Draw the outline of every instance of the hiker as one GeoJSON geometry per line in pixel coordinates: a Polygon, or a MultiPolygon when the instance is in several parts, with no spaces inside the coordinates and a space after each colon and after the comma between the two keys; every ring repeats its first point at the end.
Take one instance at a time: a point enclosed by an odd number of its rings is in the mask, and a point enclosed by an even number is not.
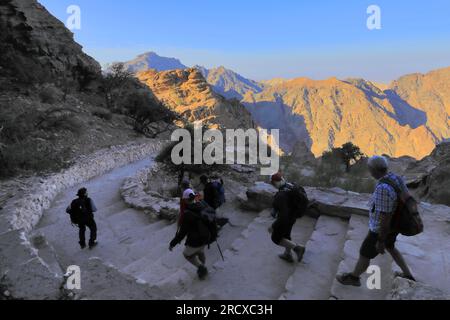
{"type": "MultiPolygon", "coordinates": [[[[200,176],[200,181],[204,188],[203,191],[203,198],[205,202],[215,210],[219,209],[226,201],[225,196],[224,183],[222,179],[217,176],[213,176],[209,178],[205,175],[200,176]]],[[[229,223],[229,219],[222,216],[216,218],[217,223],[219,228],[221,228],[228,223],[229,223]]]]}
{"type": "Polygon", "coordinates": [[[189,195],[194,192],[189,181],[187,180],[183,180],[181,184],[181,188],[180,205],[180,210],[179,214],[178,225],[181,225],[182,220],[184,215],[184,211],[186,206],[189,199],[189,195]]]}
{"type": "Polygon", "coordinates": [[[172,251],[174,247],[186,238],[185,247],[183,254],[187,261],[188,261],[197,268],[197,274],[200,279],[204,279],[208,275],[208,270],[205,265],[206,264],[205,247],[217,239],[217,232],[214,219],[215,214],[214,209],[210,208],[205,202],[196,200],[196,195],[191,189],[184,211],[184,215],[174,239],[170,243],[169,250],[172,251]]]}
{"type": "Polygon", "coordinates": [[[398,276],[415,281],[402,255],[395,247],[396,239],[399,233],[391,229],[391,220],[398,204],[398,196],[396,190],[389,184],[393,183],[397,186],[397,190],[410,194],[402,178],[388,171],[388,163],[385,157],[379,156],[374,156],[368,160],[368,168],[370,173],[378,182],[370,202],[369,221],[369,231],[367,236],[360,247],[360,255],[353,272],[340,274],[335,278],[343,285],[361,286],[360,277],[367,269],[370,264],[370,260],[375,258],[379,254],[383,254],[388,251],[397,265],[401,268],[402,272],[398,276]]]}
{"type": "Polygon", "coordinates": [[[80,188],[77,193],[78,198],[72,201],[68,208],[67,207],[66,212],[70,214],[72,223],[78,225],[79,231],[79,244],[82,250],[86,247],[85,237],[86,227],[90,229],[89,249],[91,249],[97,245],[97,226],[94,218],[94,214],[97,210],[93,200],[88,197],[88,193],[86,188],[80,188]]]}
{"type": "Polygon", "coordinates": [[[223,180],[216,176],[209,178],[205,175],[200,176],[200,181],[204,187],[203,194],[204,199],[213,209],[217,210],[225,201],[225,195],[224,186],[223,180]]]}
{"type": "Polygon", "coordinates": [[[283,260],[291,263],[295,261],[292,255],[292,250],[295,253],[299,262],[302,260],[305,251],[305,247],[292,241],[291,234],[292,229],[298,217],[300,211],[304,211],[307,204],[306,192],[303,200],[297,196],[294,187],[288,188],[287,184],[280,172],[271,177],[271,184],[279,190],[274,198],[273,204],[273,208],[277,213],[276,220],[269,229],[271,236],[273,242],[277,245],[285,248],[285,252],[278,256],[283,260]]]}

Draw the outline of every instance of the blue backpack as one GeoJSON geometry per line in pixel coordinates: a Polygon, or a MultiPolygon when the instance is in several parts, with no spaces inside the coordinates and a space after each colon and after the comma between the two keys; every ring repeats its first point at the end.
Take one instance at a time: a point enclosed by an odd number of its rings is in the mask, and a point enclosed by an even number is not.
{"type": "Polygon", "coordinates": [[[224,184],[218,181],[214,181],[212,182],[211,183],[215,190],[216,188],[217,196],[217,202],[218,208],[226,202],[225,195],[225,190],[223,185],[224,184]]]}

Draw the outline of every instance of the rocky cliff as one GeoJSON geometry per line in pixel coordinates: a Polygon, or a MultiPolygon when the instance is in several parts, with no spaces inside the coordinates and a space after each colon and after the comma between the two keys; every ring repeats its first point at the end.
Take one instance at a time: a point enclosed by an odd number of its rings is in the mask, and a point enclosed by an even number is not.
{"type": "MultiPolygon", "coordinates": [[[[444,123],[448,117],[448,106],[443,102],[439,105],[435,104],[434,109],[440,118],[440,122],[429,120],[437,117],[428,109],[421,109],[402,99],[409,91],[405,89],[397,94],[400,85],[394,82],[391,89],[383,91],[371,83],[362,79],[351,79],[344,81],[333,78],[327,80],[317,81],[305,78],[298,78],[268,85],[262,92],[257,94],[247,93],[243,101],[257,123],[266,128],[280,128],[281,146],[290,151],[297,141],[303,141],[309,146],[316,157],[321,155],[324,151],[350,141],[361,147],[362,151],[368,155],[385,154],[396,157],[409,155],[419,159],[429,154],[440,139],[448,133],[448,125],[444,123]],[[427,124],[431,121],[433,125],[427,124]]],[[[435,97],[435,101],[445,100],[431,93],[435,97]]],[[[440,92],[446,92],[443,88],[440,92]]],[[[439,88],[446,86],[442,84],[439,88]]]]}
{"type": "Polygon", "coordinates": [[[33,82],[59,82],[67,78],[75,80],[82,87],[87,85],[89,81],[100,74],[100,66],[94,59],[83,53],[81,46],[74,41],[72,33],[58,20],[54,17],[41,5],[35,0],[1,0],[0,5],[0,74],[3,80],[24,82],[28,83],[33,82]]]}
{"type": "Polygon", "coordinates": [[[243,105],[236,101],[230,101],[213,91],[211,87],[206,81],[199,70],[191,67],[190,69],[166,71],[160,72],[153,70],[144,71],[137,74],[138,79],[149,87],[160,101],[164,103],[187,120],[191,122],[198,120],[202,120],[206,123],[215,127],[226,128],[249,128],[253,127],[253,122],[250,114],[243,105]]]}
{"type": "Polygon", "coordinates": [[[415,192],[417,196],[428,201],[448,205],[450,205],[450,142],[443,142],[436,147],[431,154],[420,161],[412,163],[409,165],[405,173],[410,188],[415,192]]]}
{"type": "Polygon", "coordinates": [[[195,66],[195,68],[199,69],[209,84],[213,87],[214,91],[220,94],[229,99],[233,98],[241,100],[247,92],[258,93],[262,91],[263,85],[255,81],[246,78],[237,73],[222,66],[217,68],[209,69],[199,66],[195,66]]]}
{"type": "Polygon", "coordinates": [[[412,74],[404,76],[393,82],[390,86],[390,90],[385,91],[387,95],[391,95],[400,100],[401,103],[409,105],[412,109],[420,110],[422,114],[421,120],[421,124],[425,125],[436,137],[437,139],[442,140],[450,137],[450,67],[432,71],[426,74],[412,74]]]}

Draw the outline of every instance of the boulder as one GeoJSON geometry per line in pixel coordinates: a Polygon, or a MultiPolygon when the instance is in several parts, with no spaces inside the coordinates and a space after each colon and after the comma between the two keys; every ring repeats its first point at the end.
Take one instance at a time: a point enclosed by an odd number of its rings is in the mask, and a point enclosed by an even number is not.
{"type": "MultiPolygon", "coordinates": [[[[144,211],[156,217],[157,218],[172,221],[176,220],[179,212],[179,198],[166,197],[156,191],[149,190],[147,187],[143,178],[148,174],[149,169],[147,168],[137,173],[135,176],[126,178],[120,189],[120,193],[125,203],[129,206],[138,210],[144,211]]],[[[153,182],[153,186],[165,187],[153,182]]],[[[169,184],[170,186],[170,179],[169,184]]]]}
{"type": "MultiPolygon", "coordinates": [[[[369,200],[369,195],[346,191],[339,188],[331,188],[333,189],[305,187],[311,205],[308,209],[307,214],[313,217],[317,217],[322,214],[332,216],[349,219],[352,214],[367,216],[368,212],[367,204],[369,200]]],[[[273,198],[277,191],[272,185],[262,182],[256,182],[253,186],[249,187],[244,194],[239,195],[238,200],[242,209],[246,210],[259,212],[272,207],[273,198]]]]}
{"type": "Polygon", "coordinates": [[[271,185],[263,182],[256,182],[254,185],[248,188],[244,196],[243,194],[238,196],[238,200],[242,209],[246,210],[259,212],[268,208],[272,207],[273,198],[277,191],[278,190],[271,185]]]}

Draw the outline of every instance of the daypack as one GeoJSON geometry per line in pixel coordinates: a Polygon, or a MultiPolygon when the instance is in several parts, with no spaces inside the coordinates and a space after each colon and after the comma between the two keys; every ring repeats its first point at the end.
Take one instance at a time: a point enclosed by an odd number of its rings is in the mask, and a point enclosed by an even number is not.
{"type": "Polygon", "coordinates": [[[197,229],[199,233],[200,238],[205,240],[205,244],[209,245],[217,240],[218,235],[218,231],[216,219],[216,214],[215,210],[204,201],[200,201],[187,207],[185,211],[189,210],[193,216],[197,218],[197,229]]]}
{"type": "Polygon", "coordinates": [[[215,209],[219,208],[219,207],[225,203],[225,191],[223,185],[224,184],[217,180],[208,183],[205,189],[205,200],[207,200],[208,204],[215,209]]]}
{"type": "Polygon", "coordinates": [[[304,188],[295,184],[291,183],[287,183],[279,192],[287,192],[289,200],[289,207],[294,210],[298,218],[302,217],[304,215],[309,203],[309,200],[306,192],[304,188]]]}
{"type": "Polygon", "coordinates": [[[66,210],[70,217],[71,223],[77,225],[84,221],[88,214],[92,212],[92,210],[90,207],[90,200],[89,198],[85,199],[81,199],[80,198],[73,200],[70,205],[66,210]]]}
{"type": "Polygon", "coordinates": [[[403,192],[395,182],[388,178],[380,179],[380,183],[384,183],[392,187],[395,191],[397,195],[397,207],[392,217],[391,224],[391,229],[405,236],[414,236],[419,234],[423,232],[424,228],[423,222],[420,216],[418,209],[418,204],[416,200],[407,192],[403,192]]]}

